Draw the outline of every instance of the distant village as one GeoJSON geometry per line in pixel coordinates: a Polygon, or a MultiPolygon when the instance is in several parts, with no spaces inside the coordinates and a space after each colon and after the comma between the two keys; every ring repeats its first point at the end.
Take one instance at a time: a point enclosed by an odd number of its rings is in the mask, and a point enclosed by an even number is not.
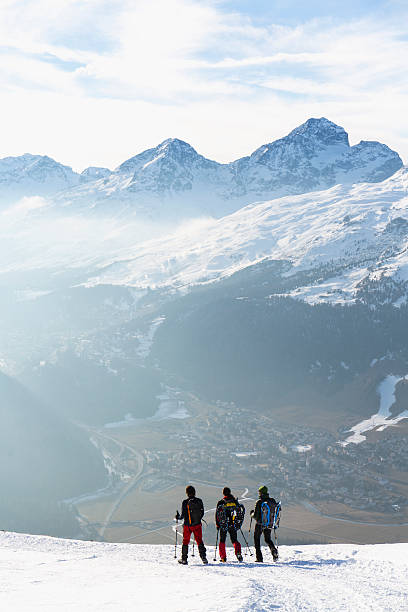
{"type": "Polygon", "coordinates": [[[338,438],[325,431],[278,424],[271,418],[237,407],[232,403],[217,402],[217,410],[209,417],[178,420],[176,432],[169,433],[169,437],[180,447],[180,451],[145,451],[145,459],[148,466],[172,478],[179,478],[184,482],[192,477],[224,483],[230,478],[242,475],[257,482],[267,482],[273,495],[287,502],[331,500],[339,502],[356,509],[384,512],[398,512],[408,506],[408,500],[385,476],[389,470],[408,471],[408,438],[383,432],[380,439],[373,443],[366,441],[357,445],[352,443],[345,446],[338,444],[345,432],[339,432],[338,438]]]}

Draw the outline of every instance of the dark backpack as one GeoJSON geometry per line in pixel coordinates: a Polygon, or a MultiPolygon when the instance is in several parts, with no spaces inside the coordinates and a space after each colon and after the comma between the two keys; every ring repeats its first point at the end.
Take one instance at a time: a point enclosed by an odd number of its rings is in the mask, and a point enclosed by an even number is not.
{"type": "Polygon", "coordinates": [[[260,522],[263,528],[272,528],[274,524],[275,510],[277,505],[274,499],[268,498],[270,499],[265,500],[261,502],[260,511],[260,515],[261,519],[260,522]]]}
{"type": "Polygon", "coordinates": [[[188,522],[190,526],[194,526],[201,523],[202,515],[202,501],[194,497],[187,500],[187,510],[188,522]]]}
{"type": "Polygon", "coordinates": [[[279,526],[280,522],[281,502],[278,502],[275,508],[273,523],[273,528],[276,530],[279,526]]]}
{"type": "Polygon", "coordinates": [[[221,530],[226,531],[231,528],[233,528],[238,531],[241,527],[243,523],[245,515],[245,507],[236,500],[229,500],[224,503],[219,505],[217,509],[217,520],[221,530]]]}

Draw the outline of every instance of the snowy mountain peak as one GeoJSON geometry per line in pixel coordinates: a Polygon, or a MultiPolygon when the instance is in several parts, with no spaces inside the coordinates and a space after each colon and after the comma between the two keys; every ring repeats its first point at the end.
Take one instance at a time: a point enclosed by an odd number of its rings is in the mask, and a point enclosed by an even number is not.
{"type": "Polygon", "coordinates": [[[184,141],[176,138],[169,138],[164,141],[159,145],[156,148],[159,153],[164,151],[169,154],[176,155],[184,155],[186,154],[198,156],[198,154],[194,148],[191,145],[184,141]]]}
{"type": "Polygon", "coordinates": [[[79,181],[79,175],[69,167],[59,163],[48,156],[44,155],[35,155],[26,153],[20,156],[0,158],[0,199],[13,199],[24,196],[35,195],[48,195],[77,185],[79,181]]]}
{"type": "Polygon", "coordinates": [[[317,119],[311,118],[290,132],[287,136],[262,146],[252,153],[250,157],[240,161],[248,159],[252,162],[259,163],[284,171],[283,164],[291,169],[295,165],[303,165],[305,160],[320,156],[329,157],[338,156],[348,151],[350,147],[347,133],[343,128],[324,118],[317,119]]]}
{"type": "Polygon", "coordinates": [[[48,156],[44,155],[36,155],[29,153],[25,153],[20,156],[10,156],[0,159],[0,174],[4,174],[8,172],[13,172],[21,170],[28,172],[35,166],[54,167],[60,167],[71,170],[68,166],[63,166],[48,156]]]}
{"type": "Polygon", "coordinates": [[[347,184],[359,182],[379,182],[389,177],[403,165],[398,154],[379,142],[363,141],[350,148],[347,132],[343,128],[325,118],[311,118],[284,137],[259,148],[249,157],[238,160],[235,164],[238,173],[245,176],[245,189],[261,197],[268,193],[268,198],[289,194],[298,194],[328,188],[338,183],[347,184]]]}
{"type": "Polygon", "coordinates": [[[291,140],[302,138],[306,138],[325,145],[341,144],[349,146],[349,141],[347,132],[340,126],[323,117],[319,118],[311,118],[301,125],[290,132],[286,139],[291,140]]]}
{"type": "Polygon", "coordinates": [[[122,163],[116,170],[116,172],[123,173],[129,173],[137,171],[143,168],[147,168],[151,163],[160,159],[171,158],[183,162],[201,157],[191,145],[179,139],[174,138],[170,138],[165,140],[154,148],[148,149],[136,155],[122,163]]]}

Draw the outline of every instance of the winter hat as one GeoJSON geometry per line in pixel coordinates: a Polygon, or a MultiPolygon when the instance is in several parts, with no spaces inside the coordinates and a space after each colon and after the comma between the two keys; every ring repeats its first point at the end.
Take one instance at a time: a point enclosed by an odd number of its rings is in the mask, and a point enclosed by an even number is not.
{"type": "Polygon", "coordinates": [[[231,490],[228,486],[224,487],[223,491],[223,495],[226,496],[232,495],[231,494],[231,490]]]}
{"type": "Polygon", "coordinates": [[[188,497],[194,497],[196,492],[194,487],[191,485],[190,485],[186,487],[186,493],[188,497]]]}
{"type": "Polygon", "coordinates": [[[267,495],[268,493],[268,488],[264,485],[259,488],[259,494],[262,495],[267,495]]]}

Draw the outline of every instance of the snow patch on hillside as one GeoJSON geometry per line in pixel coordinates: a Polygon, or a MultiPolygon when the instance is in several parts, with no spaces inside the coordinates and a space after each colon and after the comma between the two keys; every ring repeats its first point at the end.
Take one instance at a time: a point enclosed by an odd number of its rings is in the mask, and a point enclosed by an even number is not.
{"type": "Polygon", "coordinates": [[[146,334],[140,334],[135,336],[139,342],[139,345],[136,351],[137,355],[142,359],[146,359],[150,353],[154,338],[155,335],[159,326],[164,322],[165,318],[164,316],[159,316],[152,321],[146,334]]]}
{"type": "Polygon", "coordinates": [[[408,409],[393,418],[391,415],[391,408],[394,404],[396,400],[395,395],[395,389],[397,384],[403,380],[408,380],[408,375],[404,377],[389,375],[378,385],[378,393],[380,397],[380,407],[378,412],[369,418],[359,423],[349,430],[354,433],[341,443],[342,447],[351,443],[358,444],[366,440],[365,432],[373,430],[382,431],[408,417],[408,409]]]}
{"type": "Polygon", "coordinates": [[[190,415],[187,410],[184,401],[179,399],[177,390],[171,388],[167,386],[164,386],[164,392],[156,397],[160,402],[157,412],[149,420],[159,421],[169,419],[184,419],[189,417],[190,415]]]}

